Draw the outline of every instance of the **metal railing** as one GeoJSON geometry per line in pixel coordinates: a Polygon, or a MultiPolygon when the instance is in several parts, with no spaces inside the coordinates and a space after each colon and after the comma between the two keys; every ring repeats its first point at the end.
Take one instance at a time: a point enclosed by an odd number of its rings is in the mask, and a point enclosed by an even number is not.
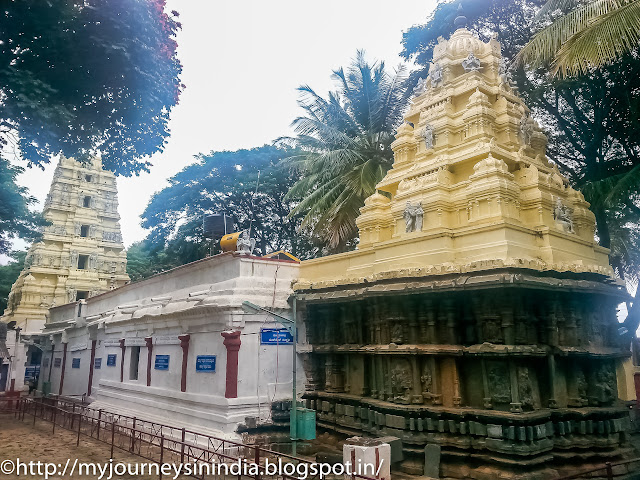
{"type": "Polygon", "coordinates": [[[627,460],[613,463],[608,462],[603,466],[594,468],[577,473],[569,476],[565,476],[554,479],[557,480],[571,480],[585,478],[589,478],[593,477],[592,473],[605,473],[607,480],[614,480],[614,467],[626,465],[634,463],[640,463],[640,458],[636,458],[627,460]]]}
{"type": "MultiPolygon", "coordinates": [[[[204,480],[208,473],[217,478],[215,467],[234,464],[255,464],[254,470],[243,470],[236,478],[248,478],[259,480],[263,477],[291,480],[298,478],[295,473],[272,475],[266,471],[266,460],[273,464],[292,464],[296,466],[306,463],[306,472],[313,472],[311,466],[315,463],[308,460],[263,448],[258,445],[248,445],[182,428],[178,428],[100,409],[93,409],[83,404],[51,398],[35,398],[24,397],[13,399],[0,399],[0,414],[12,414],[23,421],[29,416],[35,426],[36,418],[52,423],[52,434],[59,428],[74,432],[76,436],[76,446],[80,445],[81,437],[88,437],[110,446],[110,458],[114,458],[115,450],[123,451],[158,464],[168,463],[189,464],[194,467],[191,476],[204,480]]],[[[371,477],[354,474],[350,477],[355,480],[377,480],[371,477]]],[[[320,479],[320,472],[316,475],[308,474],[307,478],[311,480],[320,479]]],[[[163,478],[160,470],[159,479],[163,478]]]]}

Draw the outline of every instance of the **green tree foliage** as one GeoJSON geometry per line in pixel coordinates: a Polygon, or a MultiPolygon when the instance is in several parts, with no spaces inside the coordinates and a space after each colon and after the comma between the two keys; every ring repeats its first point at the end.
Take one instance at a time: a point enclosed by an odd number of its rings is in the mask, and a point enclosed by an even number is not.
{"type": "Polygon", "coordinates": [[[28,205],[34,203],[35,199],[27,194],[27,188],[17,186],[15,182],[17,175],[24,171],[20,167],[11,165],[7,160],[0,158],[0,254],[7,253],[11,243],[11,239],[18,236],[25,239],[34,240],[38,237],[39,233],[38,227],[43,224],[42,217],[29,212],[28,205]]]}
{"type": "Polygon", "coordinates": [[[0,314],[1,316],[7,306],[8,298],[12,285],[17,279],[23,267],[27,251],[13,251],[8,255],[14,260],[5,265],[0,265],[0,314]]]}
{"type": "Polygon", "coordinates": [[[393,153],[390,146],[407,106],[411,90],[407,81],[405,68],[400,66],[394,75],[385,70],[384,63],[368,64],[361,50],[346,71],[342,68],[332,73],[337,85],[337,90],[329,93],[326,99],[319,95],[309,86],[301,86],[299,103],[305,114],[292,122],[298,137],[290,140],[301,150],[285,160],[285,165],[301,175],[286,197],[299,203],[290,215],[304,214],[303,226],[325,241],[331,251],[343,251],[354,247],[357,230],[355,221],[366,198],[375,192],[375,187],[393,164],[393,153]]]}
{"type": "MultiPolygon", "coordinates": [[[[631,284],[637,283],[640,266],[640,237],[638,227],[640,220],[639,196],[640,164],[640,61],[636,53],[632,52],[611,65],[576,78],[564,79],[553,77],[546,69],[525,70],[522,66],[512,67],[513,76],[522,96],[549,135],[548,153],[576,188],[582,191],[596,217],[598,239],[601,245],[611,248],[611,262],[620,276],[631,284]]],[[[536,13],[543,2],[535,0],[464,0],[465,13],[472,28],[487,40],[492,31],[498,33],[506,60],[512,64],[519,51],[534,35],[536,13]]],[[[449,36],[455,28],[449,21],[461,1],[440,5],[426,25],[413,27],[405,33],[403,56],[413,58],[425,68],[419,73],[426,76],[426,67],[432,55],[421,50],[433,46],[438,35],[449,36]]],[[[635,331],[640,314],[639,302],[635,302],[629,313],[629,329],[635,331]]]]}
{"type": "Polygon", "coordinates": [[[612,62],[637,49],[640,38],[640,0],[548,0],[537,16],[542,22],[557,12],[561,15],[536,34],[518,55],[519,61],[539,66],[552,62],[552,73],[564,76],[583,75],[612,62]]]}
{"type": "Polygon", "coordinates": [[[50,0],[46,1],[20,0],[4,2],[0,14],[0,147],[16,148],[27,161],[36,165],[47,163],[51,155],[62,152],[66,156],[82,159],[100,152],[105,168],[126,176],[148,169],[149,163],[140,159],[162,149],[168,133],[169,110],[177,103],[181,88],[179,77],[181,66],[177,58],[174,36],[179,25],[172,17],[164,13],[164,0],[50,0]]]}
{"type": "Polygon", "coordinates": [[[169,186],[154,195],[142,215],[144,227],[152,230],[143,243],[131,247],[129,254],[134,263],[129,269],[131,277],[141,277],[203,258],[210,253],[219,253],[219,243],[203,238],[203,216],[208,213],[226,213],[234,218],[236,231],[251,229],[251,236],[256,238],[256,254],[264,254],[283,249],[301,258],[308,258],[317,252],[317,248],[303,231],[296,232],[300,222],[299,217],[290,216],[294,203],[284,197],[293,183],[288,171],[281,163],[282,158],[292,154],[290,149],[266,145],[249,150],[215,152],[197,157],[197,162],[187,167],[169,180],[169,186]]]}
{"type": "Polygon", "coordinates": [[[138,281],[156,274],[170,269],[176,266],[175,259],[171,259],[165,250],[157,247],[156,247],[146,240],[132,244],[127,250],[127,272],[132,282],[138,281]]]}

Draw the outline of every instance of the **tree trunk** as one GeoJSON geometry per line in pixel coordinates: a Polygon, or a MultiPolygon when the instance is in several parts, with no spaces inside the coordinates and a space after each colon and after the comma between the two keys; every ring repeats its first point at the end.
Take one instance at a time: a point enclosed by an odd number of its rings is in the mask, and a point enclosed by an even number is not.
{"type": "Polygon", "coordinates": [[[607,214],[603,206],[599,205],[595,206],[593,210],[596,220],[597,233],[599,238],[599,242],[601,246],[607,248],[611,248],[611,242],[610,233],[607,221],[607,214]]]}

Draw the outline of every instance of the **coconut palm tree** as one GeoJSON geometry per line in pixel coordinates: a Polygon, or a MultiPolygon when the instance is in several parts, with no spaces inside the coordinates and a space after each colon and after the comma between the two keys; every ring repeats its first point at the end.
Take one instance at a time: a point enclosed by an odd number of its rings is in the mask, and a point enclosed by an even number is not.
{"type": "Polygon", "coordinates": [[[283,160],[286,164],[302,176],[287,193],[287,198],[300,201],[290,215],[305,214],[301,227],[324,239],[330,251],[343,251],[355,245],[356,226],[355,221],[366,198],[375,192],[375,187],[393,163],[393,153],[390,146],[396,129],[402,120],[411,90],[407,78],[405,66],[401,66],[392,74],[386,71],[383,62],[368,64],[363,52],[359,50],[351,65],[345,70],[341,68],[332,73],[337,83],[337,90],[329,93],[326,99],[316,93],[311,87],[306,85],[299,87],[301,95],[299,103],[306,114],[295,119],[292,124],[298,137],[290,139],[302,152],[283,160]]]}
{"type": "Polygon", "coordinates": [[[584,74],[613,61],[638,47],[640,38],[640,0],[549,0],[538,13],[538,17],[542,22],[559,12],[566,12],[536,34],[518,55],[517,60],[522,63],[529,64],[535,67],[551,62],[551,70],[554,75],[569,76],[584,74]]]}

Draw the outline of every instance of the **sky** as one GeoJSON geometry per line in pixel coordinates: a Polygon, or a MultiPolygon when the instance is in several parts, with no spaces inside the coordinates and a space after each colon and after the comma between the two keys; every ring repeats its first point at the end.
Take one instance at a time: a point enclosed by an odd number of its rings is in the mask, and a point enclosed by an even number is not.
{"type": "MultiPolygon", "coordinates": [[[[358,49],[365,49],[368,61],[383,60],[389,69],[397,67],[402,61],[400,57],[402,32],[413,25],[424,23],[437,4],[437,0],[398,0],[393,2],[374,0],[327,0],[312,2],[296,0],[246,0],[242,2],[227,2],[207,0],[167,0],[167,11],[178,10],[182,29],[177,36],[179,57],[183,66],[182,81],[186,86],[179,103],[171,113],[170,127],[171,133],[164,151],[152,157],[151,173],[118,180],[120,222],[126,247],[147,236],[140,224],[140,217],[152,195],[167,185],[167,179],[192,163],[198,153],[256,147],[293,133],[289,123],[302,112],[297,105],[297,87],[305,83],[323,95],[334,88],[330,73],[341,66],[347,66],[358,49]]],[[[41,210],[52,179],[55,164],[50,164],[45,170],[29,169],[17,179],[39,200],[36,210],[41,210]]],[[[19,241],[15,247],[24,247],[19,241]]]]}

